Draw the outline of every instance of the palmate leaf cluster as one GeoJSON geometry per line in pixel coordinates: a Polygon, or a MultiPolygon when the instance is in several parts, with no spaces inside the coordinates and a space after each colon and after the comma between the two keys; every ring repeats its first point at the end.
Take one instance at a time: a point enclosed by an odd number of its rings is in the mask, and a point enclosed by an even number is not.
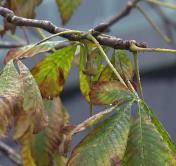
{"type": "MultiPolygon", "coordinates": [[[[21,48],[9,50],[4,60],[5,66],[0,74],[0,135],[2,138],[6,136],[9,128],[13,130],[13,138],[20,143],[20,152],[23,166],[126,166],[176,166],[176,149],[175,145],[170,138],[167,132],[157,118],[154,113],[147,105],[143,99],[140,99],[136,91],[136,85],[133,79],[134,75],[134,67],[127,53],[122,50],[111,50],[107,47],[102,47],[105,53],[112,53],[110,62],[114,67],[126,84],[126,86],[119,80],[108,63],[104,59],[101,52],[95,43],[85,40],[78,42],[68,42],[63,48],[55,49],[64,42],[58,41],[47,41],[35,44],[31,44],[21,48]],[[74,62],[78,68],[80,90],[85,99],[91,106],[96,105],[102,105],[106,106],[106,110],[94,115],[80,124],[76,125],[70,124],[69,119],[69,115],[63,105],[59,96],[63,89],[67,77],[74,62]],[[93,128],[70,153],[69,145],[75,133],[83,130],[88,127],[93,128]],[[44,58],[34,65],[33,69],[28,69],[21,59],[26,58],[30,58],[40,53],[45,53],[44,58]]],[[[43,1],[32,1],[16,0],[16,2],[11,0],[6,3],[7,7],[11,9],[18,15],[30,18],[34,18],[35,13],[33,9],[43,1]],[[18,7],[24,6],[19,14],[18,7]]],[[[80,0],[56,0],[63,24],[69,20],[75,9],[80,5],[80,0]]],[[[6,24],[3,33],[8,30],[14,31],[16,28],[6,24]]]]}
{"type": "MultiPolygon", "coordinates": [[[[81,44],[72,42],[67,46],[58,50],[53,51],[33,67],[30,72],[28,68],[19,60],[12,60],[16,58],[30,57],[46,50],[43,46],[48,44],[48,42],[38,45],[28,46],[15,50],[13,55],[10,50],[5,58],[7,63],[0,75],[1,97],[1,120],[0,126],[2,138],[6,134],[9,127],[13,127],[14,139],[19,141],[21,148],[21,154],[23,165],[30,166],[68,165],[80,166],[85,165],[89,166],[116,165],[128,166],[147,165],[157,166],[159,165],[167,166],[176,165],[175,156],[176,148],[169,136],[160,123],[154,113],[130,88],[123,85],[116,77],[110,68],[104,61],[101,54],[94,44],[86,43],[81,44]],[[79,73],[80,89],[87,102],[94,105],[107,105],[112,111],[112,116],[103,115],[101,118],[101,113],[90,120],[85,121],[81,127],[69,124],[69,115],[65,110],[59,98],[59,96],[62,90],[72,64],[76,57],[79,73]],[[70,157],[66,157],[69,149],[68,146],[76,128],[88,127],[96,124],[101,121],[73,150],[70,157]],[[29,50],[29,54],[23,54],[24,50],[29,50]],[[132,116],[132,112],[135,112],[135,116],[132,116]]],[[[124,50],[115,50],[112,55],[111,62],[123,78],[127,81],[133,82],[133,66],[130,59],[124,50]]],[[[47,51],[53,48],[48,47],[47,51]]],[[[108,48],[104,49],[108,52],[108,48]]]]}

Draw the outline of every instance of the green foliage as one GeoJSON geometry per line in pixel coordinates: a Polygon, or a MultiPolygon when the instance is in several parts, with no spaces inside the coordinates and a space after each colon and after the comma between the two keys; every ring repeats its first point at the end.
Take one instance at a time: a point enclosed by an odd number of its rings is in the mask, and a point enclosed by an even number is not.
{"type": "Polygon", "coordinates": [[[146,165],[159,166],[157,165],[163,166],[168,165],[168,166],[173,164],[174,160],[172,149],[170,149],[168,145],[166,140],[162,136],[153,123],[152,124],[151,118],[147,113],[146,107],[145,107],[143,103],[140,102],[138,106],[138,111],[139,115],[138,116],[132,123],[129,136],[128,138],[128,142],[127,147],[123,161],[123,165],[127,166],[136,165],[146,165]]]}
{"type": "Polygon", "coordinates": [[[119,162],[122,160],[126,148],[128,135],[130,127],[130,120],[131,108],[132,102],[130,102],[114,110],[117,112],[109,118],[102,124],[97,127],[86,136],[73,151],[72,154],[71,158],[68,163],[68,166],[81,166],[83,165],[88,166],[92,165],[99,166],[104,165],[109,166],[113,165],[114,160],[118,160],[119,162]]]}
{"type": "Polygon", "coordinates": [[[58,6],[60,13],[62,21],[63,24],[67,23],[75,10],[80,4],[81,0],[56,0],[56,2],[58,6]]]}

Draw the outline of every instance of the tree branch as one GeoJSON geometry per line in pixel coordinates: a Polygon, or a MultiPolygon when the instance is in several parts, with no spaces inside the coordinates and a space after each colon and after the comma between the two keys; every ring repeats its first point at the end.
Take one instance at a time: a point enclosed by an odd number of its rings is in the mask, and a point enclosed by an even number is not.
{"type": "Polygon", "coordinates": [[[101,23],[98,25],[94,27],[94,30],[99,32],[103,32],[110,28],[112,25],[124,17],[130,14],[131,11],[136,5],[140,0],[130,0],[126,3],[128,4],[118,13],[112,17],[108,20],[102,23],[101,23]]]}
{"type": "Polygon", "coordinates": [[[16,43],[12,42],[14,43],[8,42],[1,42],[0,40],[0,48],[5,48],[3,49],[8,48],[16,48],[21,47],[27,45],[24,43],[16,43]]]}
{"type": "MultiPolygon", "coordinates": [[[[8,8],[0,7],[0,15],[4,17],[8,22],[16,25],[17,26],[24,26],[35,27],[40,28],[53,34],[62,32],[66,31],[70,30],[69,29],[58,27],[51,22],[46,20],[29,19],[21,17],[15,15],[13,11],[9,10],[8,8]]],[[[102,45],[111,47],[117,49],[124,49],[129,50],[130,48],[131,43],[135,43],[137,47],[146,47],[146,43],[141,42],[137,43],[136,41],[132,40],[123,40],[123,39],[108,35],[94,33],[95,34],[93,34],[97,41],[102,45]]],[[[62,37],[66,38],[73,41],[79,41],[86,38],[82,36],[72,35],[73,34],[69,34],[65,35],[62,35],[62,37]]],[[[86,32],[82,32],[83,36],[85,33],[86,32]]]]}
{"type": "Polygon", "coordinates": [[[15,151],[10,147],[1,141],[0,142],[0,151],[6,155],[11,161],[18,165],[22,165],[21,160],[21,158],[16,151],[15,151]]]}

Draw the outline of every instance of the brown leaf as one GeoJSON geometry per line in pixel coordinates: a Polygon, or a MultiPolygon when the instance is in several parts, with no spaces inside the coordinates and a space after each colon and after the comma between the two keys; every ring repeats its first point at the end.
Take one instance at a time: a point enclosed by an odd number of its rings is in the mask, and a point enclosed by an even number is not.
{"type": "Polygon", "coordinates": [[[24,92],[24,96],[23,107],[24,111],[28,112],[28,116],[30,116],[34,128],[33,132],[36,133],[40,131],[42,129],[47,126],[47,116],[45,112],[44,111],[44,107],[41,95],[39,89],[35,80],[31,74],[29,70],[22,62],[18,61],[18,65],[20,74],[23,84],[24,92]]]}

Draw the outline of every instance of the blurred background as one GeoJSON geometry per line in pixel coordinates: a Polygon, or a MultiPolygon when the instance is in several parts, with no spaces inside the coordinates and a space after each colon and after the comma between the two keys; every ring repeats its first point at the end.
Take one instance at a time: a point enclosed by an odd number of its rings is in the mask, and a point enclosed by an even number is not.
{"type": "MultiPolygon", "coordinates": [[[[140,55],[140,61],[141,77],[143,88],[144,97],[148,105],[153,109],[173,140],[176,142],[176,71],[176,55],[163,53],[144,53],[140,55]]],[[[65,27],[73,29],[83,30],[87,30],[93,27],[99,23],[109,18],[123,8],[126,4],[128,0],[82,0],[81,4],[65,27]]],[[[176,44],[169,45],[161,38],[159,34],[155,31],[138,11],[134,9],[129,16],[126,17],[112,26],[110,33],[111,34],[124,39],[133,39],[140,42],[141,41],[147,42],[149,47],[172,48],[176,49],[176,44]]],[[[73,65],[65,86],[64,90],[61,95],[62,100],[70,115],[71,124],[77,124],[86,119],[89,115],[89,105],[85,101],[80,92],[78,74],[77,68],[73,65]]],[[[40,6],[37,7],[36,12],[36,18],[49,20],[58,26],[62,26],[55,0],[43,0],[40,6]]],[[[162,30],[165,30],[161,19],[151,7],[143,2],[139,5],[148,13],[152,20],[156,22],[162,30]]],[[[72,147],[79,142],[81,138],[85,135],[86,131],[73,137],[72,147]]],[[[163,9],[169,18],[176,18],[176,11],[164,8],[163,9]]],[[[3,155],[0,155],[0,164],[4,165],[13,166],[13,164],[6,159],[3,155]]],[[[3,57],[8,50],[0,49],[0,55],[1,68],[2,66],[3,57]]],[[[9,145],[18,149],[18,145],[9,139],[4,140],[9,145]]],[[[37,39],[32,32],[28,32],[30,36],[30,41],[37,41],[37,39]]],[[[102,109],[96,107],[94,112],[96,112],[102,109]]],[[[30,66],[32,62],[28,61],[28,65],[30,66]]]]}

